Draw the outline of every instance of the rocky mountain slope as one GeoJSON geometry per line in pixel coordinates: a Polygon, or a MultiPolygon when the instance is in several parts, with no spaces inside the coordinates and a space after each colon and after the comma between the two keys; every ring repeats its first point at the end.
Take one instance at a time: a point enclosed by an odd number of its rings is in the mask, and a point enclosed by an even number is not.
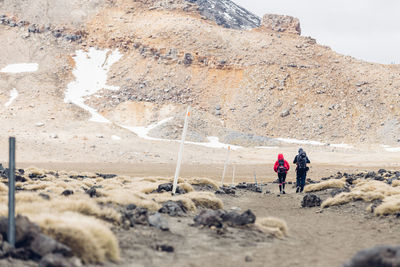
{"type": "MultiPolygon", "coordinates": [[[[176,118],[150,131],[152,137],[179,138],[186,106],[191,105],[193,109],[189,130],[189,140],[206,141],[208,136],[217,136],[226,143],[245,145],[265,145],[276,143],[275,137],[313,140],[329,143],[366,143],[396,145],[400,140],[400,65],[373,64],[335,53],[328,47],[319,45],[313,38],[300,36],[299,21],[289,17],[273,15],[264,16],[263,21],[230,1],[195,0],[155,0],[71,1],[28,1],[32,8],[26,9],[27,1],[1,1],[0,8],[4,13],[1,18],[0,35],[7,48],[0,53],[0,67],[21,60],[37,60],[41,66],[39,72],[28,76],[12,77],[1,74],[2,88],[17,87],[25,83],[25,95],[31,96],[32,108],[27,109],[28,103],[19,107],[18,119],[4,113],[1,119],[20,120],[31,121],[50,113],[56,126],[65,129],[77,125],[84,127],[89,115],[76,106],[62,102],[66,87],[74,78],[71,72],[75,66],[72,57],[78,49],[86,50],[90,47],[118,49],[124,56],[110,68],[107,84],[120,87],[117,91],[103,90],[87,100],[87,104],[118,125],[143,126],[170,117],[176,118]],[[57,118],[71,117],[71,122],[56,123],[57,118]],[[27,87],[35,83],[34,89],[27,87]]],[[[7,101],[8,93],[5,89],[0,96],[2,103],[7,101]]]]}

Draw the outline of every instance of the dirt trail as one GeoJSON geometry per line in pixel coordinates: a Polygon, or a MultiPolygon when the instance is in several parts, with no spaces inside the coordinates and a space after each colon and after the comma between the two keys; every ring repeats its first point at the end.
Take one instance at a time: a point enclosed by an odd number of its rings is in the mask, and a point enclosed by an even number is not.
{"type": "MultiPolygon", "coordinates": [[[[284,219],[287,223],[289,228],[289,237],[284,240],[273,241],[270,245],[251,249],[254,259],[254,266],[340,266],[354,255],[357,251],[377,245],[398,245],[400,241],[398,234],[400,227],[397,219],[387,217],[383,218],[376,217],[365,211],[366,204],[359,203],[325,209],[320,213],[321,208],[300,208],[301,199],[305,195],[294,193],[294,189],[290,187],[286,190],[288,194],[277,197],[277,185],[271,185],[272,194],[267,194],[246,193],[239,198],[224,197],[225,208],[229,209],[232,206],[237,206],[243,209],[251,209],[258,217],[272,216],[284,219]]],[[[326,193],[318,193],[323,200],[330,196],[326,193]]]]}

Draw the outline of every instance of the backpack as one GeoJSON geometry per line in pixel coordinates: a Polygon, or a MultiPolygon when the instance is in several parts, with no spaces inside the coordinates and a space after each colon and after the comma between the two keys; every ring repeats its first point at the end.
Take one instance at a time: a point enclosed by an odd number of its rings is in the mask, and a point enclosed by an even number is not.
{"type": "Polygon", "coordinates": [[[298,155],[297,159],[297,163],[298,169],[306,169],[307,159],[306,155],[303,151],[302,153],[298,155]]]}
{"type": "Polygon", "coordinates": [[[287,170],[286,169],[284,165],[284,160],[279,160],[278,162],[279,164],[277,169],[278,171],[276,172],[281,173],[286,173],[287,170]]]}

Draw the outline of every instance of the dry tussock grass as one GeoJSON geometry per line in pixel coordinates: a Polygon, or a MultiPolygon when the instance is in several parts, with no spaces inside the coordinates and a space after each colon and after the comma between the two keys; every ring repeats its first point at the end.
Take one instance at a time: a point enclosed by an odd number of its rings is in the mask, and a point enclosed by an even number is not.
{"type": "Polygon", "coordinates": [[[325,181],[315,184],[311,184],[306,186],[304,190],[306,192],[312,192],[319,191],[332,188],[341,188],[345,187],[346,184],[345,180],[341,179],[332,179],[330,180],[325,181]]]}
{"type": "Polygon", "coordinates": [[[149,197],[145,194],[128,190],[120,189],[115,189],[111,190],[106,190],[108,191],[103,190],[101,191],[102,197],[97,198],[98,203],[112,203],[122,205],[134,204],[138,206],[146,208],[152,211],[156,211],[160,209],[161,205],[156,202],[149,197]]]}
{"type": "Polygon", "coordinates": [[[400,186],[400,180],[394,180],[393,182],[392,180],[392,185],[393,187],[397,187],[400,186]]]}
{"type": "Polygon", "coordinates": [[[197,207],[212,209],[216,210],[218,209],[222,209],[223,207],[223,203],[220,199],[216,197],[214,193],[208,192],[189,192],[189,193],[182,195],[188,198],[194,202],[197,207]]]}
{"type": "Polygon", "coordinates": [[[119,259],[119,249],[117,240],[109,228],[101,221],[95,218],[72,212],[58,214],[56,213],[51,214],[47,213],[29,216],[34,222],[38,223],[42,230],[47,234],[55,238],[59,241],[67,245],[73,250],[74,254],[78,256],[86,263],[100,263],[107,260],[118,261],[119,259]]]}
{"type": "Polygon", "coordinates": [[[382,204],[375,208],[374,213],[374,214],[379,216],[386,215],[396,214],[400,213],[400,194],[398,195],[394,195],[384,198],[382,204]]]}
{"type": "Polygon", "coordinates": [[[325,200],[322,204],[323,208],[331,206],[340,205],[348,203],[354,201],[361,200],[365,202],[371,202],[375,200],[383,200],[382,204],[375,208],[374,213],[377,215],[381,215],[396,214],[400,212],[400,188],[393,187],[384,182],[372,180],[362,180],[357,183],[353,189],[349,192],[344,192],[339,194],[332,198],[325,200]]]}
{"type": "Polygon", "coordinates": [[[193,185],[208,185],[212,186],[215,190],[219,189],[219,185],[216,181],[206,178],[191,178],[193,179],[188,179],[188,183],[192,184],[193,185]]]}
{"type": "Polygon", "coordinates": [[[8,185],[7,187],[4,183],[0,182],[0,192],[8,192],[8,185]]]}
{"type": "Polygon", "coordinates": [[[29,174],[38,175],[42,176],[43,175],[48,172],[47,170],[38,168],[33,166],[30,167],[26,169],[25,168],[25,173],[29,175],[29,174]]]}
{"type": "Polygon", "coordinates": [[[191,184],[185,182],[183,183],[178,184],[178,186],[187,192],[191,192],[195,191],[191,184]]]}
{"type": "Polygon", "coordinates": [[[267,217],[263,218],[257,218],[256,222],[255,223],[255,227],[262,232],[277,238],[283,238],[287,236],[288,234],[288,228],[286,223],[284,220],[272,217],[267,217]]]}
{"type": "MultiPolygon", "coordinates": [[[[161,204],[169,200],[176,201],[181,201],[188,211],[196,212],[197,207],[215,209],[223,209],[223,202],[211,192],[195,192],[191,184],[207,184],[218,189],[218,184],[210,179],[202,178],[188,180],[180,178],[177,184],[188,193],[172,196],[170,192],[160,193],[153,193],[161,183],[173,182],[171,178],[158,177],[150,178],[134,178],[123,176],[119,176],[109,179],[104,179],[92,173],[58,172],[58,178],[46,170],[31,167],[27,170],[25,176],[28,177],[30,173],[37,175],[46,175],[46,177],[19,183],[21,187],[28,191],[21,191],[16,193],[16,212],[27,216],[34,222],[38,223],[45,233],[49,234],[59,241],[68,245],[73,249],[74,253],[85,262],[103,262],[107,260],[118,260],[119,256],[118,244],[115,237],[109,229],[111,223],[118,224],[122,221],[120,213],[110,208],[103,208],[98,204],[109,203],[121,205],[133,204],[154,211],[161,209],[161,204]],[[101,186],[95,190],[101,195],[97,198],[91,198],[84,192],[83,188],[88,188],[94,186],[101,186]],[[74,190],[74,194],[67,197],[60,194],[66,189],[74,190]],[[43,199],[38,193],[45,193],[50,196],[50,200],[43,199]],[[80,175],[89,177],[87,178],[76,178],[80,175]]],[[[7,203],[8,187],[0,182],[0,214],[8,215],[7,203]]]]}

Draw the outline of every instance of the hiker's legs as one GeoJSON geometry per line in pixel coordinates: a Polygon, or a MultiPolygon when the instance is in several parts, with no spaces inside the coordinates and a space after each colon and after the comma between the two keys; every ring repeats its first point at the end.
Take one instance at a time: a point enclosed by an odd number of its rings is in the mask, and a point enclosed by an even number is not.
{"type": "Polygon", "coordinates": [[[303,171],[301,174],[301,185],[300,192],[304,192],[303,191],[305,185],[306,177],[306,171],[303,171]]]}
{"type": "Polygon", "coordinates": [[[296,173],[296,193],[298,193],[300,189],[301,185],[301,174],[298,170],[296,173]]]}
{"type": "Polygon", "coordinates": [[[278,173],[279,187],[279,191],[281,192],[282,191],[283,181],[284,181],[283,174],[282,173],[278,173]]]}
{"type": "Polygon", "coordinates": [[[283,173],[282,176],[282,184],[283,192],[285,190],[286,178],[287,173],[283,173]]]}

